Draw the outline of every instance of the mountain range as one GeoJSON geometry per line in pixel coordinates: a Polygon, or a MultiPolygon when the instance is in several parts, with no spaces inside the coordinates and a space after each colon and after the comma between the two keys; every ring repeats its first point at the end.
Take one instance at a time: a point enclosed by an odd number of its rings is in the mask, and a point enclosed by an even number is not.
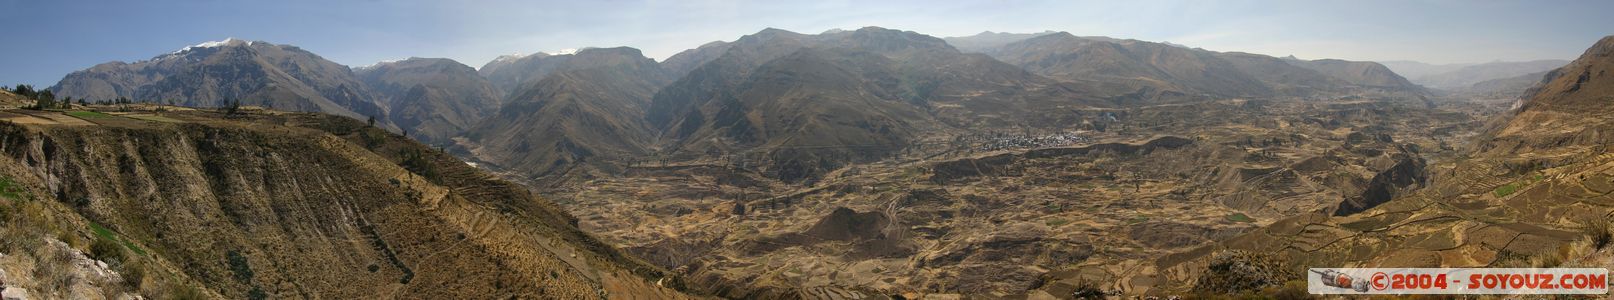
{"type": "Polygon", "coordinates": [[[385,111],[376,101],[377,96],[346,67],[294,46],[233,39],[204,43],[134,63],[110,62],[68,74],[50,89],[60,97],[99,100],[112,100],[120,97],[157,103],[199,107],[224,107],[237,100],[242,104],[262,106],[285,110],[322,112],[358,118],[375,117],[384,119],[385,111]]]}
{"type": "Polygon", "coordinates": [[[503,55],[474,71],[452,60],[417,58],[349,69],[292,46],[234,39],[198,45],[136,63],[111,62],[71,74],[51,88],[60,95],[81,98],[181,99],[184,106],[223,106],[234,100],[281,109],[324,112],[359,118],[374,117],[383,124],[437,145],[453,144],[480,161],[537,176],[558,174],[583,161],[610,168],[647,160],[687,160],[713,156],[739,159],[776,178],[809,179],[848,163],[871,161],[908,148],[928,134],[949,130],[1071,127],[1087,122],[1064,109],[1188,101],[1210,97],[1276,97],[1343,95],[1368,89],[1421,95],[1422,91],[1379,64],[1368,62],[1284,59],[1252,54],[1213,52],[1171,44],[1047,32],[1035,34],[984,33],[973,37],[942,39],[912,32],[871,27],[812,35],[769,29],[728,42],[711,42],[656,63],[631,48],[586,49],[572,54],[503,55]]]}
{"type": "MultiPolygon", "coordinates": [[[[49,89],[59,96],[93,100],[128,98],[158,105],[0,111],[4,185],[58,200],[29,209],[62,212],[63,242],[115,232],[125,244],[156,249],[142,261],[171,276],[151,281],[202,289],[214,297],[412,295],[580,298],[713,296],[739,298],[861,297],[912,292],[1025,297],[1077,295],[1092,288],[1134,293],[1235,292],[1246,282],[1282,286],[1281,265],[1490,266],[1553,255],[1550,248],[1575,244],[1574,232],[1604,213],[1612,163],[1604,154],[1614,114],[1606,113],[1614,37],[1604,38],[1575,60],[1453,66],[1280,57],[1062,32],[994,33],[946,39],[898,29],[867,27],[807,34],[772,28],[683,51],[659,62],[630,47],[593,47],[559,53],[502,56],[476,68],[445,58],[412,58],[349,68],[293,46],[233,39],[196,45],[141,61],[104,63],[69,74],[49,89]],[[1263,271],[1245,278],[1214,272],[1228,269],[1263,271]],[[1459,101],[1479,95],[1518,102],[1459,101]]],[[[27,101],[0,91],[6,106],[27,101]]]]}

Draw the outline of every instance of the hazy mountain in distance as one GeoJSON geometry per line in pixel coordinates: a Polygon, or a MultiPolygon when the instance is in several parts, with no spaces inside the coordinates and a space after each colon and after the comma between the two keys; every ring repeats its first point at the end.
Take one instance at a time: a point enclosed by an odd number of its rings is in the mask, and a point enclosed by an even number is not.
{"type": "Polygon", "coordinates": [[[958,37],[949,37],[943,38],[946,42],[961,51],[978,53],[990,49],[1000,47],[1007,44],[1045,35],[1058,33],[1054,31],[1045,31],[1037,33],[1020,33],[1000,32],[984,31],[975,35],[958,37]]]}
{"type": "Polygon", "coordinates": [[[582,163],[597,162],[596,167],[609,168],[621,167],[615,163],[643,158],[655,131],[644,120],[645,110],[653,93],[672,79],[670,74],[635,48],[587,48],[573,55],[567,55],[571,68],[564,68],[532,83],[524,85],[507,98],[508,102],[493,115],[480,122],[465,135],[470,153],[479,160],[541,176],[565,172],[571,167],[582,163]]]}
{"type": "Polygon", "coordinates": [[[1544,71],[1506,78],[1495,79],[1479,82],[1464,88],[1453,88],[1451,91],[1474,97],[1483,97],[1495,99],[1510,99],[1522,97],[1528,89],[1541,82],[1545,76],[1550,71],[1544,71]]]}
{"type": "Polygon", "coordinates": [[[282,110],[322,112],[360,118],[369,116],[384,117],[384,112],[375,102],[376,97],[353,74],[349,68],[294,46],[233,39],[204,43],[135,63],[109,62],[69,74],[51,88],[57,95],[82,99],[107,100],[123,97],[139,100],[164,101],[178,101],[178,105],[201,107],[221,107],[236,99],[247,105],[263,105],[282,110]]]}
{"type": "Polygon", "coordinates": [[[1563,66],[1569,62],[1565,60],[1537,60],[1521,62],[1494,62],[1471,65],[1447,72],[1416,77],[1410,77],[1414,82],[1431,88],[1448,89],[1458,89],[1468,87],[1483,81],[1513,77],[1533,73],[1549,71],[1563,66]]]}
{"type": "Polygon", "coordinates": [[[1396,73],[1406,78],[1410,79],[1449,72],[1469,66],[1476,65],[1471,63],[1457,64],[1432,64],[1414,61],[1404,60],[1398,60],[1396,61],[1379,61],[1379,63],[1389,68],[1396,73]]]}
{"type": "Polygon", "coordinates": [[[367,86],[380,95],[379,102],[388,108],[388,121],[411,133],[410,136],[430,144],[445,144],[478,121],[496,111],[500,104],[498,92],[472,68],[447,58],[411,58],[404,60],[378,63],[374,65],[355,69],[355,73],[367,86]]]}

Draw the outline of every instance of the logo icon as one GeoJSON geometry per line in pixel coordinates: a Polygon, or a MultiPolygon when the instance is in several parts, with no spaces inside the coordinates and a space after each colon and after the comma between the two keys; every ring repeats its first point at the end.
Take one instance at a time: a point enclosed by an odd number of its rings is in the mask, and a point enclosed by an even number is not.
{"type": "Polygon", "coordinates": [[[1312,270],[1312,272],[1320,275],[1321,281],[1324,285],[1340,288],[1352,290],[1359,292],[1368,292],[1369,286],[1368,282],[1348,275],[1335,270],[1326,270],[1322,271],[1312,270]]]}

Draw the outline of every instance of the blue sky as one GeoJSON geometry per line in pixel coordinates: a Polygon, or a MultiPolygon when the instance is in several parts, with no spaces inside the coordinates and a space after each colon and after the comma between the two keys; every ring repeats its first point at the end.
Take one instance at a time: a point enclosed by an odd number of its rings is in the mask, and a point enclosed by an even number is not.
{"type": "Polygon", "coordinates": [[[1046,30],[1178,43],[1212,50],[1359,60],[1412,60],[1436,63],[1486,62],[1495,60],[1572,59],[1600,37],[1614,33],[1614,1],[856,1],[622,1],[469,1],[301,1],[152,0],[148,1],[0,0],[0,28],[9,29],[0,51],[0,84],[28,83],[47,87],[72,71],[111,61],[139,61],[189,45],[231,37],[297,45],[333,61],[354,66],[407,57],[448,57],[477,68],[498,55],[589,47],[632,46],[657,59],[715,40],[729,40],[770,27],[808,33],[872,26],[909,30],[941,37],[969,35],[984,31],[1035,32],[1046,30]]]}

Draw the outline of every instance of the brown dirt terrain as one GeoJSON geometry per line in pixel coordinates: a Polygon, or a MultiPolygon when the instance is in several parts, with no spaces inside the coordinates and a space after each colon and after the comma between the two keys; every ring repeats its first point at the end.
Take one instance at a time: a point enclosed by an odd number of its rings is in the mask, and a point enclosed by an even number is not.
{"type": "Polygon", "coordinates": [[[970,143],[905,150],[899,158],[833,170],[818,184],[800,185],[777,181],[740,163],[714,164],[685,163],[634,167],[617,176],[580,180],[542,191],[580,217],[580,226],[658,265],[685,276],[691,287],[722,296],[741,298],[804,297],[818,291],[889,295],[955,294],[1009,296],[1067,292],[1084,282],[1108,282],[1099,289],[1130,294],[1148,293],[1167,280],[1154,260],[1238,236],[1293,215],[1349,213],[1381,204],[1395,195],[1427,185],[1423,170],[1444,160],[1482,125],[1476,117],[1499,107],[1457,102],[1412,105],[1399,100],[1315,99],[1233,100],[1088,112],[1089,116],[1116,116],[1105,131],[1080,131],[1075,142],[1056,145],[1002,148],[1001,144],[1033,144],[1013,134],[958,138],[970,143]]]}

